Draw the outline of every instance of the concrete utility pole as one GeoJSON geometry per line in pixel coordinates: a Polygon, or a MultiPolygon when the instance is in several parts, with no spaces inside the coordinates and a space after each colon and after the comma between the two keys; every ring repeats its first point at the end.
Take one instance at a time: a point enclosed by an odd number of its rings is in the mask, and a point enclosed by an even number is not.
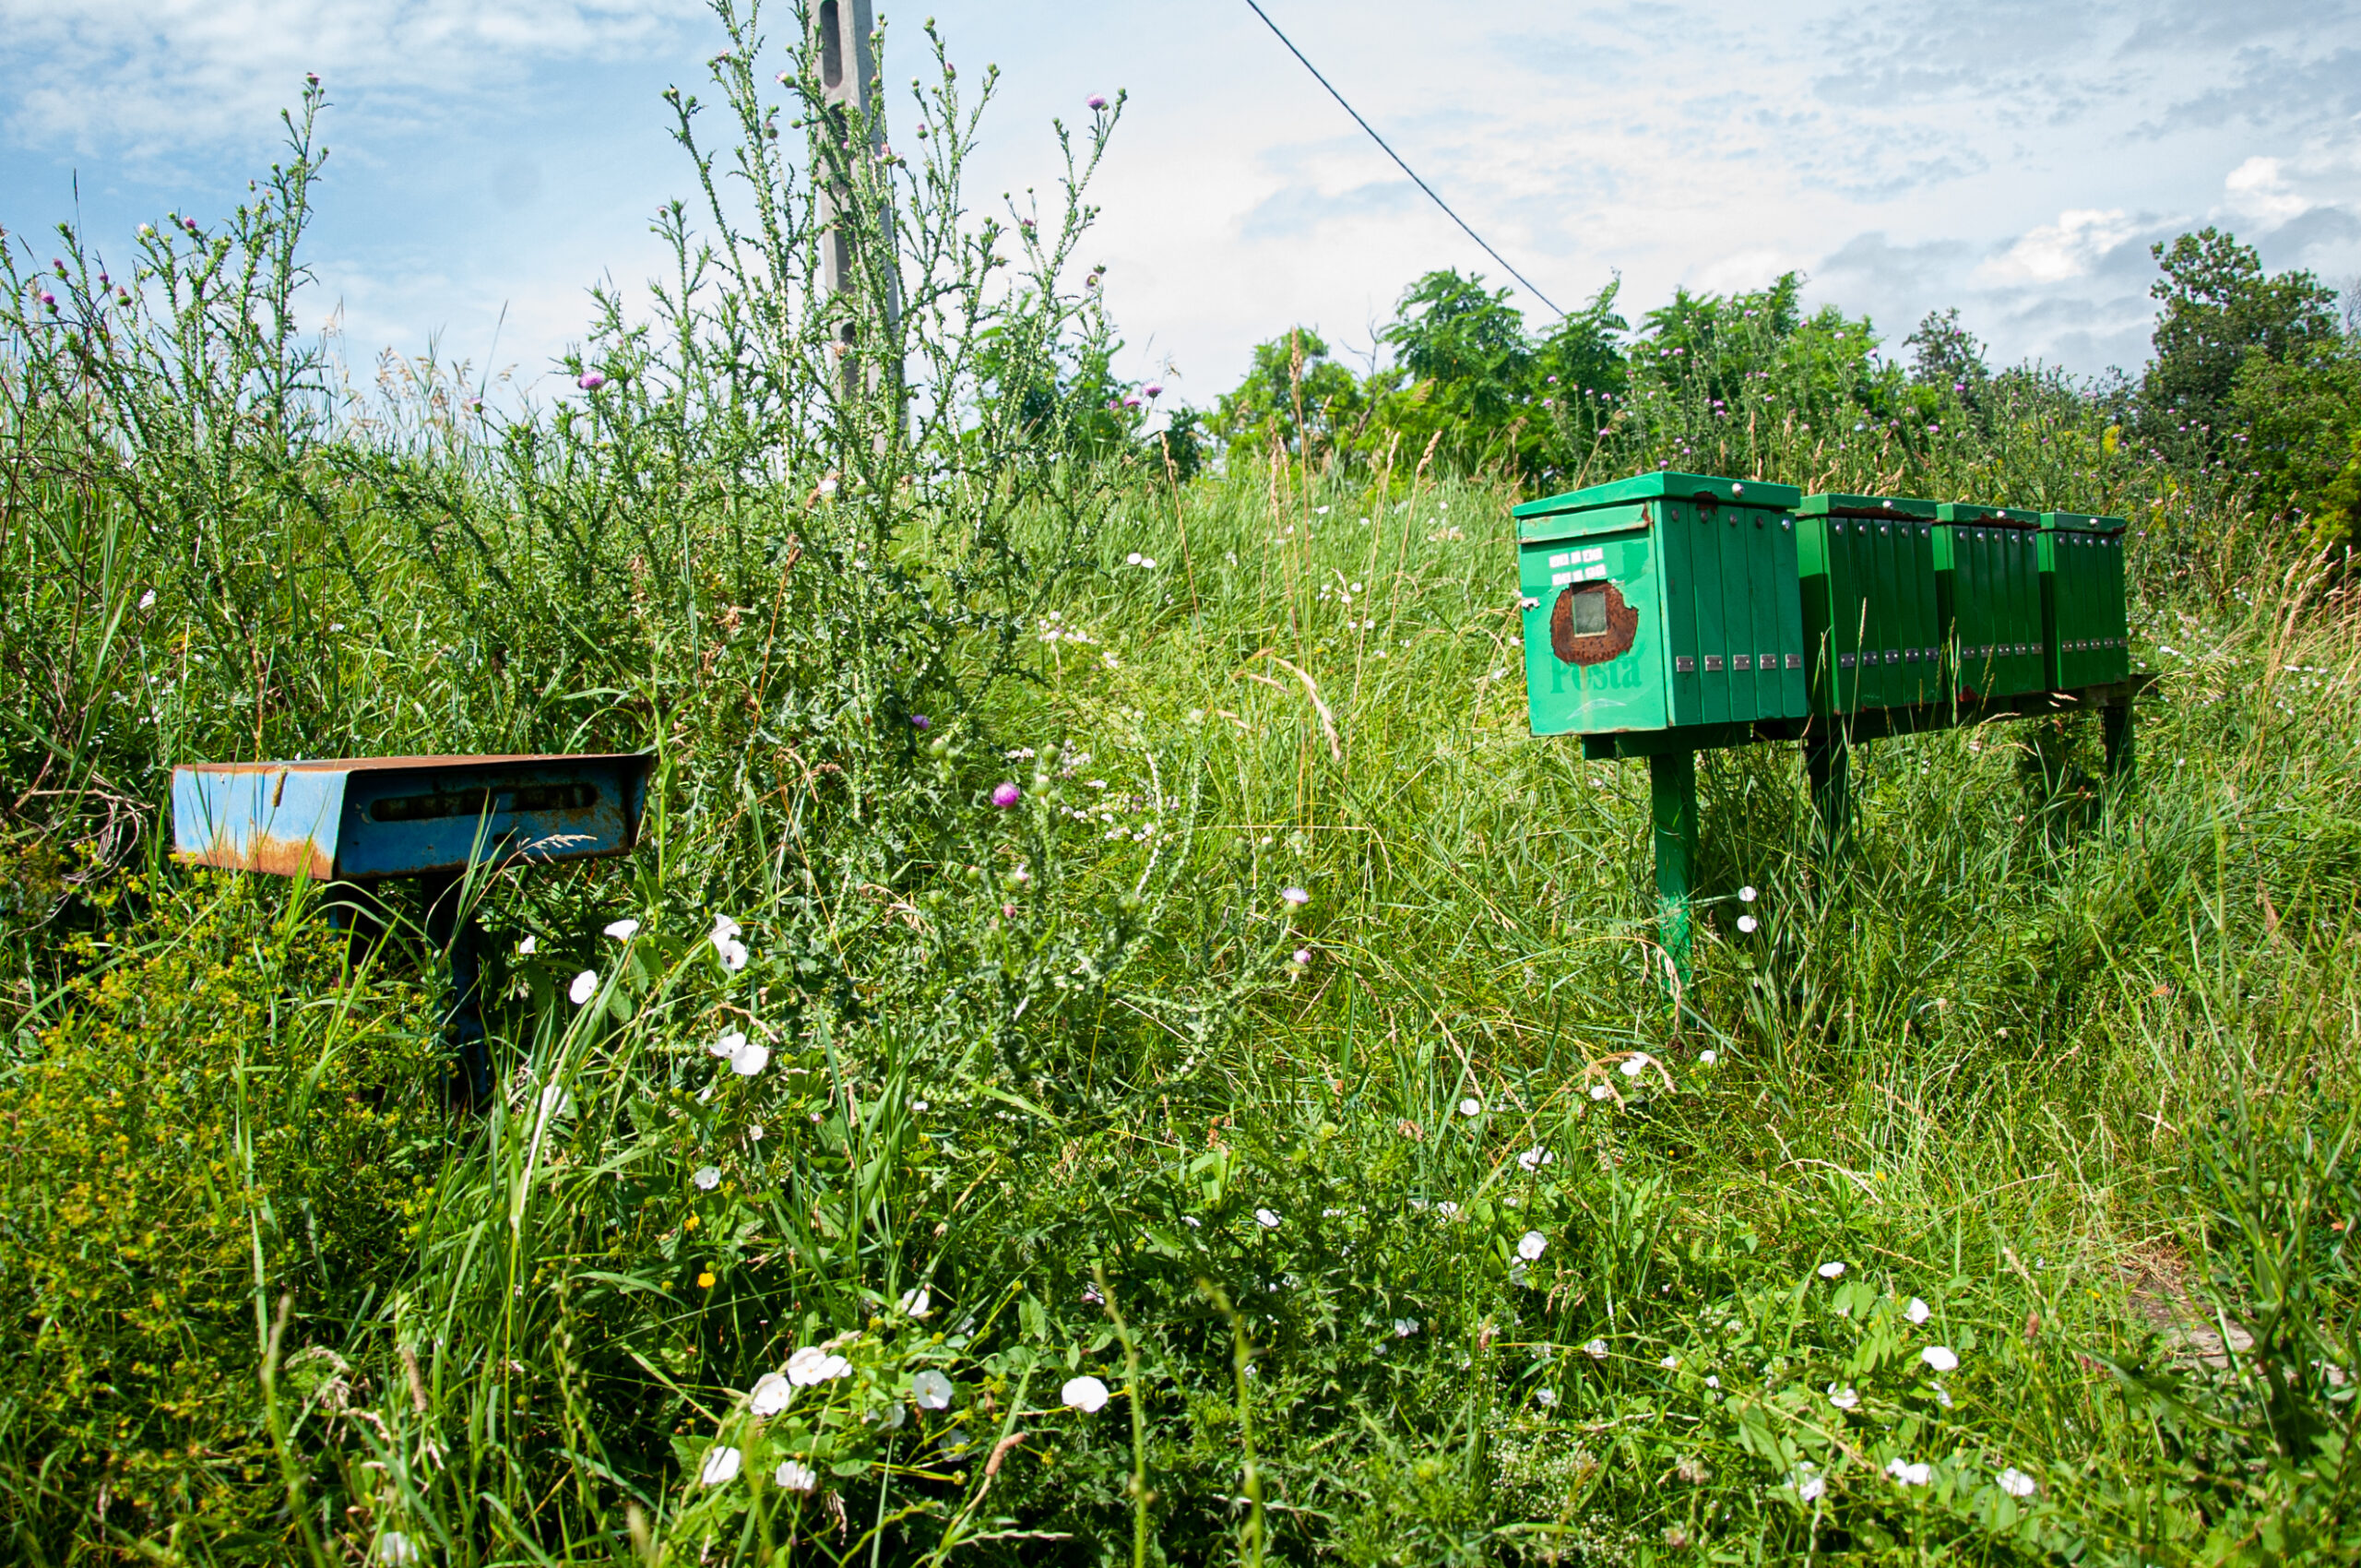
{"type": "MultiPolygon", "coordinates": [[[[811,12],[826,119],[821,132],[856,159],[850,141],[856,122],[867,125],[868,157],[881,159],[885,149],[884,117],[872,95],[878,70],[872,46],[873,25],[871,0],[821,0],[811,12]]],[[[836,327],[842,393],[848,402],[861,391],[863,373],[855,352],[860,289],[855,248],[860,240],[854,193],[816,159],[823,237],[823,285],[830,298],[845,309],[836,327]]],[[[889,254],[882,269],[887,279],[886,326],[891,330],[898,322],[898,269],[889,254]]],[[[890,249],[895,225],[890,196],[879,216],[879,229],[890,249]]],[[[878,369],[872,365],[866,374],[870,387],[877,386],[878,369]]]]}

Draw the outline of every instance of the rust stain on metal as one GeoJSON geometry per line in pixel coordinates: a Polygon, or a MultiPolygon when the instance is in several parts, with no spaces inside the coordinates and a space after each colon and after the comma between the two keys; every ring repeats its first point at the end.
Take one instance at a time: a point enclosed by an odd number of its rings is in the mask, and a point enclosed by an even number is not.
{"type": "Polygon", "coordinates": [[[313,880],[324,882],[334,879],[334,865],[330,853],[309,838],[279,837],[257,830],[243,848],[226,836],[217,837],[206,849],[195,854],[175,857],[186,863],[288,876],[307,875],[313,880]]]}
{"type": "Polygon", "coordinates": [[[1637,610],[1626,602],[1617,585],[1610,581],[1570,587],[1559,595],[1550,618],[1551,648],[1559,659],[1570,664],[1591,667],[1617,658],[1631,648],[1636,634],[1637,610]]]}

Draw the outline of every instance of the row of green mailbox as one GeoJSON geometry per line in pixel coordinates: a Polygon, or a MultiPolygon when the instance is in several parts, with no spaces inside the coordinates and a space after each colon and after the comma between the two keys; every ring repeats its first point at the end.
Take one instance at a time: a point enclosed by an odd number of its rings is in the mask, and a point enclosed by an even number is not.
{"type": "Polygon", "coordinates": [[[1535,734],[1600,733],[1843,714],[2087,687],[2129,677],[2122,519],[1900,498],[1804,493],[1794,486],[1658,471],[1517,506],[1528,699],[1535,734]]]}

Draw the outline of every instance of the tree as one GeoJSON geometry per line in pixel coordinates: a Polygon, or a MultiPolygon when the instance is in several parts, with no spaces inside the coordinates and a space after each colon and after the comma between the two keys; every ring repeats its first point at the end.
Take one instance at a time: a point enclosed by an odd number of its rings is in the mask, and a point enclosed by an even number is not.
{"type": "Polygon", "coordinates": [[[2238,421],[2232,405],[2241,370],[2253,356],[2279,363],[2305,363],[2343,349],[2334,292],[2307,270],[2266,276],[2256,250],[2211,226],[2151,248],[2163,274],[2150,291],[2162,306],[2153,338],[2154,357],[2142,385],[2142,413],[2150,439],[2170,457],[2203,465],[2229,456],[2238,421]]]}
{"type": "Polygon", "coordinates": [[[1370,394],[1348,368],[1331,360],[1329,346],[1318,333],[1304,327],[1255,347],[1251,370],[1236,390],[1221,397],[1208,428],[1230,452],[1261,452],[1275,442],[1284,451],[1306,455],[1348,444],[1367,421],[1370,394]]]}

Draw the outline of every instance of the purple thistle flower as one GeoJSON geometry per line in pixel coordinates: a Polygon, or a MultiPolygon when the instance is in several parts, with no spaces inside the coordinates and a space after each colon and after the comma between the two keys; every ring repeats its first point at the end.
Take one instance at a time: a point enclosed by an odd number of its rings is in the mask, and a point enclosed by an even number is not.
{"type": "Polygon", "coordinates": [[[1156,383],[1149,383],[1142,388],[1145,397],[1151,399],[1158,398],[1164,390],[1160,385],[1156,383]]]}
{"type": "Polygon", "coordinates": [[[1023,791],[1014,781],[1003,781],[995,787],[991,795],[991,803],[997,808],[1005,810],[1016,806],[1021,800],[1023,791]]]}
{"type": "Polygon", "coordinates": [[[577,385],[582,390],[594,392],[605,385],[606,379],[603,375],[596,372],[587,372],[577,377],[577,385]]]}
{"type": "Polygon", "coordinates": [[[1107,106],[1107,101],[1102,95],[1093,94],[1087,101],[1087,107],[1094,112],[1103,111],[1107,106]]]}
{"type": "Polygon", "coordinates": [[[1128,396],[1122,399],[1122,407],[1128,410],[1136,410],[1142,407],[1141,399],[1134,396],[1128,396]]]}
{"type": "Polygon", "coordinates": [[[1311,895],[1304,889],[1294,885],[1282,889],[1280,896],[1285,902],[1292,906],[1300,907],[1309,903],[1311,895]]]}
{"type": "Polygon", "coordinates": [[[931,720],[928,716],[921,714],[912,714],[909,719],[909,722],[914,729],[920,731],[931,730],[931,720]]]}
{"type": "Polygon", "coordinates": [[[194,219],[184,219],[181,221],[185,231],[193,234],[197,232],[198,225],[194,219]]]}

